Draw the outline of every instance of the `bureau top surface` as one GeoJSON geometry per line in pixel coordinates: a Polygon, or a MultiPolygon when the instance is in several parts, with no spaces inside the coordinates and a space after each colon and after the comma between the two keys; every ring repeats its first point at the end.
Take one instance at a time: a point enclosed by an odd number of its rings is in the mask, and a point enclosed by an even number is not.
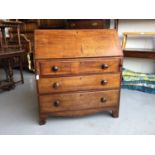
{"type": "Polygon", "coordinates": [[[35,33],[35,59],[57,58],[68,58],[89,57],[93,57],[112,56],[123,56],[118,36],[116,31],[114,30],[108,30],[104,29],[97,30],[93,29],[91,30],[36,30],[35,33]]]}

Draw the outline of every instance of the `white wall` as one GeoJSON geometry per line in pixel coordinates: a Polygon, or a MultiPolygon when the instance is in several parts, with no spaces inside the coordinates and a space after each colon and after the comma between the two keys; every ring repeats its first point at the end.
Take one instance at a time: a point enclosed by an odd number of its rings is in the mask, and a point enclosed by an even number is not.
{"type": "MultiPolygon", "coordinates": [[[[118,31],[120,39],[121,41],[122,37],[122,33],[125,32],[132,32],[130,31],[137,32],[141,31],[144,32],[149,32],[154,31],[155,33],[155,20],[141,20],[137,19],[132,20],[122,19],[123,20],[119,20],[119,24],[118,31]]],[[[124,61],[124,67],[125,67],[132,70],[140,72],[155,73],[155,60],[149,59],[125,58],[124,61]]],[[[155,50],[155,36],[148,36],[146,37],[139,38],[137,37],[130,37],[127,43],[127,48],[131,47],[132,48],[136,47],[139,48],[154,48],[155,50]]]]}

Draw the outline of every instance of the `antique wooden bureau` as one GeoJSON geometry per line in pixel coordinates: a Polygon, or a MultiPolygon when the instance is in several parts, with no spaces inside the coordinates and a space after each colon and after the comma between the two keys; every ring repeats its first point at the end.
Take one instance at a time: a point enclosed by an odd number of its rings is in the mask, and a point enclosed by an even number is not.
{"type": "Polygon", "coordinates": [[[121,72],[123,55],[122,52],[116,30],[104,30],[102,29],[98,30],[92,29],[94,30],[35,30],[35,55],[36,77],[38,93],[39,107],[39,124],[45,124],[46,120],[49,115],[58,116],[80,116],[90,114],[107,110],[112,112],[112,117],[118,117],[119,111],[120,88],[121,78],[121,72]]]}

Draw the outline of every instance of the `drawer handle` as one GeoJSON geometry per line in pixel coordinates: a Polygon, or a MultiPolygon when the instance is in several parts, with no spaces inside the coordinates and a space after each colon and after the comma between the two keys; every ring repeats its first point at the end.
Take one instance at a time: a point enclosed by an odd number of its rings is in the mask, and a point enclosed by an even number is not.
{"type": "Polygon", "coordinates": [[[56,72],[59,71],[59,67],[57,66],[53,66],[52,69],[52,71],[56,72]]]}
{"type": "Polygon", "coordinates": [[[74,27],[77,25],[75,23],[70,23],[72,24],[69,26],[74,27]]]}
{"type": "Polygon", "coordinates": [[[53,103],[55,107],[58,107],[60,105],[60,101],[59,100],[55,100],[57,101],[53,101],[55,102],[53,103]]]}
{"type": "Polygon", "coordinates": [[[60,84],[57,82],[56,81],[53,85],[53,89],[54,88],[56,89],[60,87],[60,84]]]}
{"type": "Polygon", "coordinates": [[[107,99],[106,97],[102,97],[101,100],[102,103],[104,103],[108,100],[107,99]]]}
{"type": "Polygon", "coordinates": [[[109,67],[108,64],[102,64],[101,67],[103,69],[107,69],[109,67]]]}
{"type": "Polygon", "coordinates": [[[102,80],[101,83],[103,85],[105,85],[109,82],[106,80],[102,80]]]}
{"type": "Polygon", "coordinates": [[[98,26],[98,23],[97,22],[93,22],[92,25],[93,26],[98,26]]]}

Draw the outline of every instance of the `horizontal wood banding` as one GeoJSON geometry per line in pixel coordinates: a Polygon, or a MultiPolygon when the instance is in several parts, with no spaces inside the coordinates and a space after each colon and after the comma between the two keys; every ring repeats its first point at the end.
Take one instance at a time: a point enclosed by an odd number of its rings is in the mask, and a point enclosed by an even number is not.
{"type": "MultiPolygon", "coordinates": [[[[105,111],[109,111],[117,109],[119,107],[103,107],[105,108],[100,108],[86,109],[75,110],[65,111],[51,112],[43,112],[46,114],[50,116],[54,116],[67,117],[79,117],[92,114],[101,112],[105,111]]],[[[109,114],[111,114],[110,112],[109,114]]]]}
{"type": "Polygon", "coordinates": [[[91,29],[93,30],[79,30],[81,31],[75,30],[36,30],[35,33],[35,57],[36,59],[57,58],[71,58],[86,57],[90,57],[111,56],[123,56],[122,52],[117,35],[117,32],[113,30],[95,30],[91,29]]]}
{"type": "Polygon", "coordinates": [[[123,52],[124,52],[124,56],[127,57],[142,58],[155,59],[155,49],[150,50],[152,49],[124,49],[123,52]]]}
{"type": "Polygon", "coordinates": [[[118,102],[119,90],[112,90],[108,91],[101,91],[91,92],[75,93],[63,94],[59,94],[47,95],[39,96],[41,109],[44,112],[52,112],[65,111],[76,110],[93,108],[97,108],[112,107],[116,107],[118,106],[118,102]],[[55,106],[54,102],[57,100],[59,100],[60,103],[59,106],[55,106]],[[101,98],[103,98],[104,97],[108,100],[105,102],[101,102],[101,98]]]}
{"type": "Polygon", "coordinates": [[[105,74],[99,75],[81,76],[67,77],[49,78],[41,78],[38,82],[39,93],[41,94],[52,93],[56,93],[72,91],[92,90],[102,90],[106,89],[119,88],[120,86],[120,74],[118,73],[116,74],[105,74]],[[54,85],[59,85],[56,89],[54,86],[54,85]],[[104,82],[105,80],[105,84],[104,82]]]}
{"type": "Polygon", "coordinates": [[[61,75],[59,76],[66,75],[72,75],[83,74],[100,73],[106,73],[119,72],[120,70],[120,59],[118,58],[102,58],[104,59],[98,58],[91,58],[89,59],[80,59],[76,60],[70,59],[72,60],[47,60],[39,61],[40,71],[40,75],[43,76],[50,76],[61,75]],[[60,69],[59,70],[55,72],[52,68],[55,66],[56,66],[60,69]],[[107,68],[102,67],[105,65],[107,65],[107,68]]]}

